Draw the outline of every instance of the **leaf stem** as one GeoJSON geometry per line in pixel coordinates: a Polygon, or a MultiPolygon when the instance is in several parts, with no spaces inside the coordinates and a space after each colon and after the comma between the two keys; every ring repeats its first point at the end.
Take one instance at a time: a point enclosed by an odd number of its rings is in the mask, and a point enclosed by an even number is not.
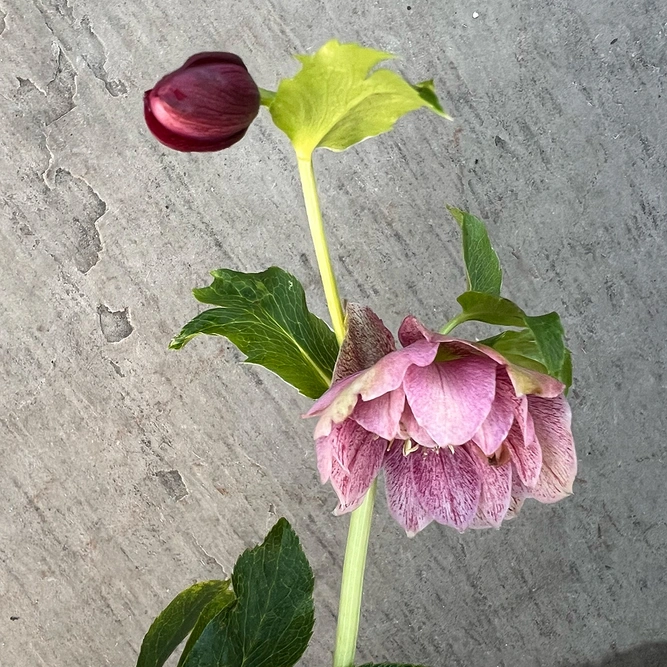
{"type": "Polygon", "coordinates": [[[439,333],[445,335],[449,334],[455,327],[469,320],[469,316],[463,312],[450,320],[441,328],[439,333]]]}
{"type": "Polygon", "coordinates": [[[301,180],[307,215],[309,221],[310,231],[315,250],[318,266],[329,311],[334,331],[340,344],[344,337],[344,315],[332,266],[324,230],[312,161],[310,157],[306,159],[298,157],[298,167],[301,180]]]}
{"type": "Polygon", "coordinates": [[[333,667],[353,667],[356,649],[360,616],[364,574],[377,481],[376,479],[370,487],[362,504],[351,514],[342,576],[336,639],[333,661],[333,667]]]}

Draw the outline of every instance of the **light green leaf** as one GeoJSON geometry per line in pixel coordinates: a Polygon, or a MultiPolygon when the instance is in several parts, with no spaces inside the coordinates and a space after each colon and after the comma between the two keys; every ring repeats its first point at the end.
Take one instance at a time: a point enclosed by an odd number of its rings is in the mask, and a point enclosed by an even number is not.
{"type": "Polygon", "coordinates": [[[491,245],[484,222],[468,213],[454,207],[448,206],[449,211],[461,226],[463,238],[463,251],[469,291],[481,292],[499,296],[502,284],[502,272],[498,256],[491,245]]]}
{"type": "Polygon", "coordinates": [[[245,552],[237,561],[232,577],[233,587],[238,600],[220,612],[207,626],[187,656],[182,667],[292,667],[299,659],[307,647],[314,625],[313,574],[296,536],[286,519],[280,519],[260,546],[245,552]]]}
{"type": "Polygon", "coordinates": [[[213,600],[219,598],[228,598],[233,599],[233,593],[228,591],[229,581],[212,580],[198,583],[179,593],[154,621],[144,638],[136,667],[162,667],[176,648],[185,638],[195,625],[203,609],[213,600]]]}
{"type": "Polygon", "coordinates": [[[517,327],[522,328],[527,327],[532,333],[539,355],[538,361],[544,365],[548,374],[556,377],[563,372],[563,368],[568,362],[564,340],[564,331],[558,315],[554,312],[535,317],[526,315],[524,311],[511,301],[491,294],[470,291],[463,294],[457,299],[463,310],[461,321],[468,320],[475,320],[495,325],[517,327]]]}
{"type": "Polygon", "coordinates": [[[394,58],[392,54],[363,47],[354,43],[342,44],[332,39],[312,55],[297,56],[303,67],[293,78],[282,80],[269,108],[274,122],[291,140],[300,159],[309,160],[314,148],[323,147],[336,151],[341,151],[367,138],[389,131],[397,120],[410,111],[425,107],[448,119],[437,98],[432,80],[412,86],[396,73],[388,69],[371,70],[383,61],[394,58]]]}
{"type": "Polygon", "coordinates": [[[170,348],[179,349],[198,334],[227,336],[247,357],[246,362],[261,365],[272,371],[309,398],[319,398],[329,387],[338,351],[338,344],[334,334],[324,322],[308,311],[303,288],[295,277],[279,268],[272,267],[261,273],[245,273],[222,269],[212,272],[214,280],[211,286],[193,291],[198,301],[220,307],[205,311],[190,321],[170,343],[170,348]]]}

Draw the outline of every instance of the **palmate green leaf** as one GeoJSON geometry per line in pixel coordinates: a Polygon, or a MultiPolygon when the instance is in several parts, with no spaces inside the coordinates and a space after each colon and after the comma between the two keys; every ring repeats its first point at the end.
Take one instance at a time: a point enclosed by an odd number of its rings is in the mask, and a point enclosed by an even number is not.
{"type": "MultiPolygon", "coordinates": [[[[528,329],[523,329],[519,331],[505,331],[495,336],[478,342],[492,347],[509,361],[519,366],[547,374],[547,369],[540,360],[542,356],[532,331],[528,329]]],[[[559,371],[553,375],[568,387],[572,385],[572,368],[570,351],[566,348],[564,361],[559,371]]]]}
{"type": "Polygon", "coordinates": [[[463,320],[475,320],[495,325],[527,328],[532,332],[539,355],[538,361],[545,367],[548,374],[556,377],[564,372],[563,368],[568,364],[567,351],[564,342],[564,331],[558,314],[554,312],[535,317],[526,315],[524,311],[511,301],[494,295],[470,291],[463,294],[457,299],[463,310],[463,320]]]}
{"type": "Polygon", "coordinates": [[[437,98],[432,80],[412,86],[395,72],[385,69],[371,70],[383,61],[394,58],[392,54],[363,47],[355,43],[342,44],[332,39],[312,55],[297,56],[303,67],[293,78],[282,80],[269,107],[274,122],[291,140],[300,159],[309,159],[314,149],[320,147],[341,151],[365,139],[391,130],[396,121],[408,112],[425,107],[448,119],[437,98]]]}
{"type": "Polygon", "coordinates": [[[320,319],[308,311],[303,288],[295,277],[279,268],[272,267],[260,273],[244,273],[223,269],[212,272],[214,280],[210,287],[193,290],[198,301],[219,307],[203,312],[190,321],[170,343],[170,348],[179,349],[198,334],[226,336],[247,356],[246,362],[261,365],[274,372],[309,398],[318,399],[329,387],[338,351],[338,344],[332,330],[320,319]]]}
{"type": "Polygon", "coordinates": [[[195,626],[202,611],[214,600],[233,600],[234,596],[232,592],[228,590],[230,582],[226,581],[213,580],[198,583],[179,593],[154,621],[144,638],[136,667],[162,667],[176,648],[185,638],[195,626]]]}
{"type": "Polygon", "coordinates": [[[235,566],[231,581],[237,598],[234,603],[220,612],[207,626],[188,654],[182,667],[292,667],[299,659],[307,647],[314,625],[313,575],[296,535],[286,520],[281,518],[269,533],[261,545],[242,554],[235,566]]]}
{"type": "Polygon", "coordinates": [[[457,221],[462,229],[463,243],[463,251],[469,291],[480,292],[500,296],[502,281],[502,272],[498,256],[491,246],[485,223],[468,213],[456,208],[448,206],[449,211],[457,221]]]}

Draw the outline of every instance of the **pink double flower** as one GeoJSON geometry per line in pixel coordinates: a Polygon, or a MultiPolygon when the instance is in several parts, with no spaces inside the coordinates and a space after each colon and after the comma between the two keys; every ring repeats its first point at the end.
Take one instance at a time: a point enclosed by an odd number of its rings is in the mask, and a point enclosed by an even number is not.
{"type": "Polygon", "coordinates": [[[331,387],[305,415],[320,417],[315,429],[318,465],[322,482],[330,481],[339,498],[337,514],[357,508],[378,473],[383,467],[389,511],[410,536],[434,521],[459,529],[496,527],[517,512],[526,497],[550,504],[570,494],[577,467],[569,407],[564,397],[564,385],[550,376],[512,364],[488,346],[434,333],[410,316],[404,320],[397,335],[403,347],[397,350],[391,334],[371,310],[350,304],[347,313],[348,334],[342,346],[331,387]]]}

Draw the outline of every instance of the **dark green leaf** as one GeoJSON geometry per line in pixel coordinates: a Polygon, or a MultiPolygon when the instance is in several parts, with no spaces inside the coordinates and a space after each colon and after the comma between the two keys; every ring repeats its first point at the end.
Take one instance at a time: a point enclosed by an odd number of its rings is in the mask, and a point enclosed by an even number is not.
{"type": "Polygon", "coordinates": [[[459,296],[457,300],[469,320],[475,320],[491,324],[503,326],[525,327],[525,314],[522,309],[508,299],[484,293],[469,291],[459,296]]]}
{"type": "Polygon", "coordinates": [[[280,519],[260,546],[245,552],[237,561],[231,581],[238,600],[218,614],[207,626],[185,660],[183,667],[292,667],[302,655],[311,636],[314,622],[313,592],[313,575],[296,535],[285,519],[280,519]]]}
{"type": "Polygon", "coordinates": [[[531,348],[532,356],[523,352],[523,356],[543,364],[548,374],[557,377],[563,373],[563,368],[568,362],[564,340],[564,331],[558,315],[554,312],[535,317],[526,315],[524,311],[511,301],[500,297],[478,292],[466,292],[457,299],[463,310],[464,320],[475,320],[495,325],[528,328],[532,334],[537,353],[531,348]]]}
{"type": "Polygon", "coordinates": [[[180,657],[178,667],[183,667],[186,659],[192,648],[199,638],[211,620],[234,601],[235,597],[232,591],[228,590],[217,595],[202,611],[191,633],[180,657]]]}
{"type": "Polygon", "coordinates": [[[244,273],[223,269],[212,272],[214,279],[210,287],[193,290],[195,297],[203,303],[220,306],[201,313],[186,325],[170,344],[170,348],[179,349],[198,334],[205,334],[225,336],[247,355],[246,362],[261,365],[272,371],[310,398],[319,398],[329,386],[338,351],[338,345],[334,334],[324,322],[308,311],[303,288],[295,277],[277,267],[272,267],[261,273],[244,273]]]}
{"type": "MultiPolygon", "coordinates": [[[[546,367],[542,362],[543,356],[538,346],[532,331],[528,329],[523,329],[519,331],[506,331],[491,338],[478,341],[493,348],[513,364],[543,373],[549,374],[546,367]]],[[[572,382],[571,352],[566,348],[563,362],[560,368],[551,374],[570,388],[572,382]]]]}
{"type": "Polygon", "coordinates": [[[274,122],[291,140],[299,158],[309,160],[314,149],[320,147],[341,151],[367,138],[389,131],[397,120],[408,112],[425,107],[440,115],[448,118],[437,98],[432,80],[412,86],[397,73],[386,69],[371,70],[383,61],[393,58],[391,54],[364,47],[354,43],[342,44],[336,40],[330,40],[314,54],[296,56],[303,67],[293,78],[282,80],[269,108],[274,122]]]}
{"type": "Polygon", "coordinates": [[[136,667],[161,667],[177,647],[194,627],[201,612],[212,600],[219,596],[234,595],[228,592],[229,581],[212,580],[198,583],[179,593],[154,621],[144,638],[136,667]]]}
{"type": "Polygon", "coordinates": [[[499,297],[502,284],[502,272],[498,256],[491,246],[485,223],[468,213],[453,207],[448,207],[449,211],[461,226],[463,239],[463,251],[469,291],[488,293],[499,297]]]}

